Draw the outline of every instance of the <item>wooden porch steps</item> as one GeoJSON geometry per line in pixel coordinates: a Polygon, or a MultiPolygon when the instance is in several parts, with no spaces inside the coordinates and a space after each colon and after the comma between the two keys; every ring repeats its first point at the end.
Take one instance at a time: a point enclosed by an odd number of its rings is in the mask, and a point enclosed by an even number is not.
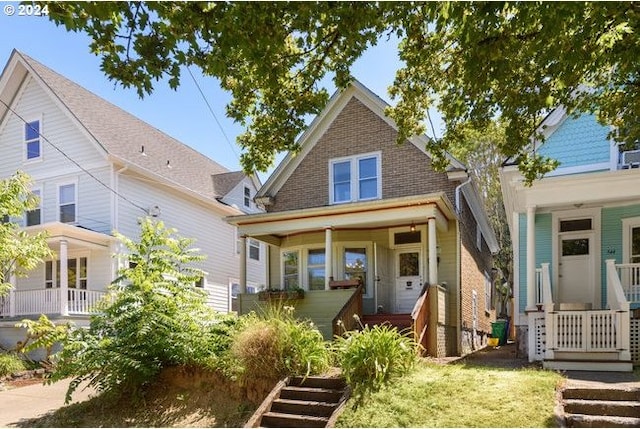
{"type": "Polygon", "coordinates": [[[601,387],[567,387],[561,393],[566,427],[640,427],[640,383],[636,386],[627,385],[623,387],[613,384],[601,387]]]}
{"type": "Polygon", "coordinates": [[[399,314],[389,314],[383,313],[381,314],[367,315],[363,315],[362,318],[363,323],[370,326],[386,324],[396,327],[400,331],[407,329],[412,327],[412,322],[411,314],[407,314],[403,313],[399,314]]]}
{"type": "Polygon", "coordinates": [[[349,391],[345,383],[344,379],[335,377],[290,377],[278,383],[244,427],[333,427],[333,426],[349,395],[349,391]]]}

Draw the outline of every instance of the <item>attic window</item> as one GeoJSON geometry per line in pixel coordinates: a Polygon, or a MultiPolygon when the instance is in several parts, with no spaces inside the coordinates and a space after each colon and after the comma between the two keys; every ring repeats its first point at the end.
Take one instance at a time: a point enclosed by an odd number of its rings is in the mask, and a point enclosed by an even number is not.
{"type": "Polygon", "coordinates": [[[248,208],[252,207],[251,206],[251,191],[249,187],[245,186],[244,189],[244,206],[248,208]]]}
{"type": "Polygon", "coordinates": [[[26,160],[35,160],[41,157],[40,125],[40,120],[36,120],[31,122],[26,123],[24,129],[24,136],[26,155],[26,160]]]}
{"type": "Polygon", "coordinates": [[[381,198],[381,167],[380,152],[365,154],[352,157],[333,159],[329,161],[330,195],[330,200],[332,204],[343,203],[367,200],[372,200],[381,198]]]}

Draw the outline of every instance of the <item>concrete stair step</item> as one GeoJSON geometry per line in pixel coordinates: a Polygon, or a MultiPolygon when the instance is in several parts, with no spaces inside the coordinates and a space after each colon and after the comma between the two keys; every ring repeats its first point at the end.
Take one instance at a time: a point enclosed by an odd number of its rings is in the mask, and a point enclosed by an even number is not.
{"type": "Polygon", "coordinates": [[[597,400],[570,399],[564,401],[564,407],[565,413],[574,414],[601,416],[636,417],[640,417],[640,402],[636,401],[597,400]]]}
{"type": "Polygon", "coordinates": [[[631,387],[627,388],[596,388],[566,387],[563,392],[563,399],[568,400],[574,399],[589,400],[616,401],[636,401],[640,400],[640,387],[635,388],[631,387]]]}
{"type": "Polygon", "coordinates": [[[263,427],[296,427],[303,428],[310,427],[315,428],[326,427],[329,419],[325,417],[319,417],[304,415],[298,415],[273,412],[268,412],[263,414],[260,426],[263,427]]]}
{"type": "Polygon", "coordinates": [[[332,403],[312,401],[307,401],[284,399],[277,399],[272,404],[270,411],[280,413],[304,415],[319,417],[330,417],[339,403],[332,403]]]}
{"type": "Polygon", "coordinates": [[[633,368],[633,365],[631,361],[610,360],[583,360],[561,359],[545,359],[543,362],[543,368],[547,369],[563,371],[594,371],[617,372],[632,372],[633,368]]]}
{"type": "Polygon", "coordinates": [[[612,427],[635,428],[640,427],[640,418],[636,417],[603,416],[598,416],[578,414],[566,414],[566,427],[575,428],[597,428],[612,427]]]}

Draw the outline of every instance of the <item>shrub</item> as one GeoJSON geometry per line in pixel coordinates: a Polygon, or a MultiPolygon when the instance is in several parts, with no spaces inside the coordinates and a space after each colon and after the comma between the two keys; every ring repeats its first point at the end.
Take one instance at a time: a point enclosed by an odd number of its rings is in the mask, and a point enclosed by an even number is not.
{"type": "Polygon", "coordinates": [[[25,328],[27,332],[25,340],[18,345],[17,351],[21,353],[27,354],[40,348],[44,349],[45,355],[44,361],[48,363],[50,360],[54,346],[63,342],[67,339],[69,333],[73,326],[71,322],[60,324],[56,324],[49,319],[46,315],[42,314],[38,320],[23,319],[16,327],[25,328]]]}
{"type": "Polygon", "coordinates": [[[23,360],[14,354],[4,353],[0,353],[0,378],[10,374],[17,372],[26,370],[27,368],[23,360]]]}
{"type": "Polygon", "coordinates": [[[265,378],[278,379],[288,375],[308,375],[321,373],[328,368],[331,356],[321,333],[315,328],[311,322],[296,320],[293,316],[293,307],[271,307],[261,317],[254,314],[242,318],[242,327],[235,336],[231,349],[232,362],[237,362],[239,366],[236,371],[244,375],[257,374],[265,378]]]}
{"type": "Polygon", "coordinates": [[[51,381],[74,376],[67,393],[67,401],[81,382],[88,380],[97,390],[110,392],[135,391],[151,382],[163,367],[174,365],[195,365],[207,363],[215,349],[210,340],[216,321],[215,313],[207,306],[204,293],[193,284],[202,275],[201,271],[191,267],[193,263],[202,259],[190,246],[193,241],[176,236],[176,230],[165,228],[163,223],[146,219],[141,222],[141,237],[138,244],[116,233],[129,250],[129,267],[121,270],[120,275],[110,287],[110,293],[98,305],[98,312],[91,316],[89,328],[73,330],[63,345],[51,381]]]}
{"type": "Polygon", "coordinates": [[[337,363],[341,367],[343,376],[352,389],[357,404],[359,404],[367,393],[377,391],[394,378],[404,375],[411,371],[417,360],[416,345],[415,341],[399,332],[397,328],[386,325],[377,325],[372,327],[365,326],[359,331],[349,331],[342,337],[336,337],[334,344],[334,351],[337,363]]]}

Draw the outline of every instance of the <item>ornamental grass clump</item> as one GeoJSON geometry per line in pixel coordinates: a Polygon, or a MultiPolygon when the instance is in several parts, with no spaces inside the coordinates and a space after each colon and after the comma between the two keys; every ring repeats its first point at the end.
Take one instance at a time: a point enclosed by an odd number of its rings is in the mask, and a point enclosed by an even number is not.
{"type": "Polygon", "coordinates": [[[360,404],[367,394],[376,391],[393,380],[410,372],[417,361],[417,346],[414,340],[404,335],[395,328],[385,324],[371,327],[367,325],[361,326],[361,330],[348,331],[342,336],[336,336],[334,343],[334,351],[337,365],[342,369],[342,374],[352,390],[356,407],[360,404]]]}
{"type": "Polygon", "coordinates": [[[237,363],[236,371],[245,377],[254,376],[272,379],[278,379],[290,375],[309,375],[321,373],[329,367],[331,356],[322,335],[311,322],[296,320],[293,315],[293,308],[284,306],[270,306],[262,315],[253,314],[243,317],[241,324],[245,327],[240,329],[235,338],[231,347],[232,362],[237,363]]]}

